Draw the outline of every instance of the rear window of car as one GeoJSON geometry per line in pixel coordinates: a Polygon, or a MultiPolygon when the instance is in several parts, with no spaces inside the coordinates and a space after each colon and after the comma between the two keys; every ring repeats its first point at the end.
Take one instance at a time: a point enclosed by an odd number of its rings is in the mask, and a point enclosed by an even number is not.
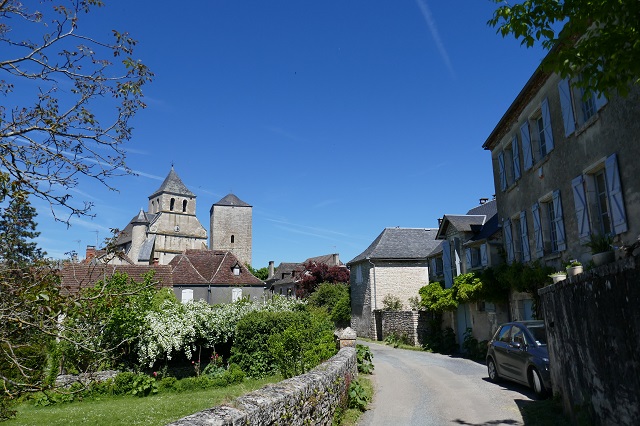
{"type": "Polygon", "coordinates": [[[544,324],[540,324],[540,325],[533,326],[529,326],[528,328],[531,333],[532,334],[537,345],[547,345],[546,330],[544,324]]]}

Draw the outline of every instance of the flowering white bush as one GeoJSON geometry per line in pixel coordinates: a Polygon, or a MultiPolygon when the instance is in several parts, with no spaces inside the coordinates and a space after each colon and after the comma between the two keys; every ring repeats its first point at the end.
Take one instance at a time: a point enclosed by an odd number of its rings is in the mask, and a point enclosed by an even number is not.
{"type": "Polygon", "coordinates": [[[170,360],[173,354],[183,352],[190,360],[193,353],[197,350],[197,346],[209,347],[226,342],[233,338],[238,321],[247,314],[254,311],[292,311],[306,302],[276,296],[272,300],[264,302],[251,302],[243,300],[229,304],[219,305],[211,305],[201,300],[184,304],[167,301],[161,307],[161,312],[153,311],[148,313],[146,317],[146,325],[138,345],[138,358],[141,363],[146,363],[151,367],[159,359],[165,357],[170,360]]]}

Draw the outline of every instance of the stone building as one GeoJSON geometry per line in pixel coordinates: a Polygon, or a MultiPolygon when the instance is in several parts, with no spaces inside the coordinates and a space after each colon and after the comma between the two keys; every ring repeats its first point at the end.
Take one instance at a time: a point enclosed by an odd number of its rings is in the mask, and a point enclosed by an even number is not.
{"type": "Polygon", "coordinates": [[[574,85],[575,81],[537,69],[483,144],[483,148],[491,152],[499,221],[503,230],[504,249],[507,262],[540,262],[560,270],[563,263],[571,259],[577,259],[586,265],[592,258],[588,245],[591,235],[606,234],[613,236],[615,246],[629,245],[635,242],[640,232],[640,162],[640,88],[633,87],[626,98],[615,96],[608,100],[601,94],[587,94],[574,85]]]}
{"type": "Polygon", "coordinates": [[[436,239],[437,229],[413,228],[385,228],[366,250],[346,264],[350,269],[351,309],[351,327],[361,336],[376,339],[381,333],[381,325],[376,324],[374,311],[382,309],[384,296],[391,295],[398,297],[408,310],[410,297],[418,297],[419,288],[429,284],[429,277],[427,257],[439,243],[436,239]]]}
{"type": "MultiPolygon", "coordinates": [[[[114,264],[124,264],[145,265],[157,263],[163,265],[169,264],[173,258],[189,250],[207,249],[207,232],[196,216],[196,195],[187,188],[172,167],[169,173],[159,188],[148,197],[147,212],[141,209],[118,235],[115,243],[118,256],[96,257],[97,262],[101,260],[114,264]]],[[[252,208],[231,193],[213,205],[210,211],[211,235],[211,249],[232,252],[242,264],[251,264],[252,232],[252,208]]]]}
{"type": "Polygon", "coordinates": [[[210,248],[213,250],[220,250],[232,252],[242,264],[251,265],[252,257],[252,206],[244,202],[233,194],[229,194],[211,206],[210,213],[210,248]]]}

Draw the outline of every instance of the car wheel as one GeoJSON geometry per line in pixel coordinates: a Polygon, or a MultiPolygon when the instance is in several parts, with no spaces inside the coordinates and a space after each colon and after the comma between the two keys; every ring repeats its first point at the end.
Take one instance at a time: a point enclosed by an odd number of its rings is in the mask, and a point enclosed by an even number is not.
{"type": "Polygon", "coordinates": [[[495,382],[499,381],[499,377],[496,365],[493,359],[494,358],[489,358],[487,362],[488,373],[490,381],[495,382]]]}
{"type": "Polygon", "coordinates": [[[531,386],[533,390],[538,398],[545,398],[547,391],[542,381],[540,374],[537,369],[533,368],[530,373],[530,380],[531,386]]]}

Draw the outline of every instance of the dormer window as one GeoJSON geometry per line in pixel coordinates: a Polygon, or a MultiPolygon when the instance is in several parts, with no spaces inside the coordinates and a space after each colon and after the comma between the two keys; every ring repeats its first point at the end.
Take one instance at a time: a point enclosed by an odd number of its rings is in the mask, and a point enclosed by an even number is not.
{"type": "Polygon", "coordinates": [[[232,269],[234,277],[235,276],[239,276],[240,274],[240,266],[237,262],[233,267],[232,269]]]}

